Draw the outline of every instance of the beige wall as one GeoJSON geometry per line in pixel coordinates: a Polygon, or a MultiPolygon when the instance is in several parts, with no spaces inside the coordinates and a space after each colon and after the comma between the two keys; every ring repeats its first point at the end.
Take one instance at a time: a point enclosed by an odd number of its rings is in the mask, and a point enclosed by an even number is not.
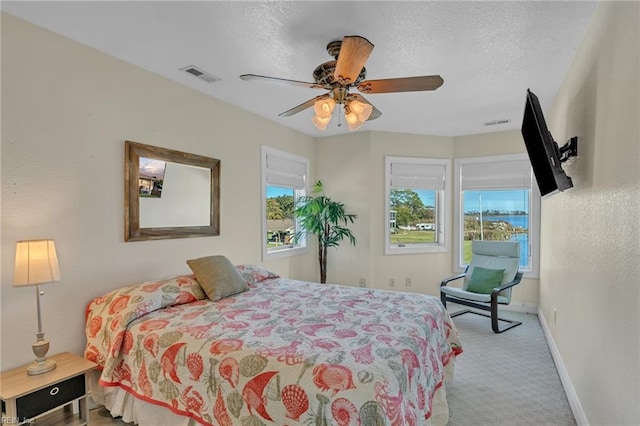
{"type": "MultiPolygon", "coordinates": [[[[326,195],[345,203],[348,212],[358,214],[358,219],[352,228],[358,240],[357,247],[343,245],[329,253],[328,282],[355,285],[364,277],[368,287],[390,290],[396,290],[438,295],[440,280],[454,273],[453,245],[451,241],[448,252],[410,255],[384,255],[384,156],[424,157],[449,159],[525,152],[525,148],[519,131],[511,131],[451,138],[445,137],[375,132],[356,133],[345,136],[319,139],[316,145],[317,178],[323,181],[326,195]],[[393,289],[389,284],[392,277],[397,285],[393,289]],[[405,286],[406,278],[411,278],[411,287],[405,286]]],[[[514,288],[512,308],[535,311],[538,304],[538,279],[525,279],[522,284],[514,288]]],[[[448,238],[453,238],[451,217],[447,229],[448,238]]],[[[452,179],[453,165],[452,161],[448,178],[452,179]]],[[[449,197],[449,204],[453,205],[453,199],[449,197]]],[[[455,212],[450,208],[452,217],[455,212]]]]}
{"type": "Polygon", "coordinates": [[[542,211],[540,306],[588,423],[592,425],[637,425],[640,420],[640,234],[640,2],[602,2],[598,7],[547,119],[551,132],[560,144],[576,134],[579,139],[578,157],[566,167],[567,174],[573,178],[574,188],[543,200],[542,211]]]}
{"type": "MultiPolygon", "coordinates": [[[[385,186],[384,165],[386,156],[424,157],[450,159],[453,153],[453,143],[452,138],[433,136],[385,133],[371,133],[371,180],[376,183],[376,189],[370,196],[372,223],[371,221],[372,260],[374,279],[371,286],[375,288],[389,289],[389,279],[394,277],[396,284],[395,290],[407,290],[426,294],[439,295],[439,284],[443,277],[450,276],[452,268],[451,244],[447,253],[412,254],[408,255],[384,255],[384,229],[388,225],[384,218],[385,186]],[[412,288],[406,288],[405,281],[407,277],[411,278],[412,288]]],[[[451,221],[445,231],[445,235],[451,235],[451,221]]],[[[451,166],[447,177],[451,178],[451,166]]],[[[448,204],[452,203],[450,198],[448,204]]]]}
{"type": "Polygon", "coordinates": [[[358,216],[354,223],[349,226],[357,240],[355,248],[345,240],[338,248],[328,249],[327,282],[351,285],[359,285],[361,279],[365,279],[367,287],[371,287],[373,277],[371,269],[371,219],[370,196],[377,186],[371,179],[369,132],[361,132],[343,136],[318,139],[316,143],[316,177],[323,182],[325,194],[335,200],[344,203],[346,211],[358,216]]]}
{"type": "MultiPolygon", "coordinates": [[[[32,358],[30,346],[35,337],[36,323],[33,289],[12,288],[15,240],[48,237],[56,239],[63,281],[44,287],[43,308],[46,335],[52,342],[51,353],[69,350],[80,353],[84,344],[84,307],[91,298],[123,284],[188,272],[184,259],[222,252],[235,262],[260,263],[260,143],[310,158],[313,177],[324,181],[327,194],[343,202],[360,217],[353,228],[359,241],[356,248],[345,245],[330,253],[328,281],[355,285],[363,277],[372,288],[388,288],[388,278],[396,278],[397,290],[404,290],[404,277],[412,277],[412,291],[436,295],[439,280],[453,271],[452,253],[394,256],[383,256],[384,155],[456,158],[524,152],[518,131],[453,138],[366,132],[314,140],[4,14],[2,18],[2,199],[1,370],[18,365],[32,358]],[[123,243],[123,141],[127,139],[222,159],[221,233],[220,237],[123,243]]],[[[561,142],[576,133],[580,138],[580,156],[566,168],[576,184],[574,189],[543,200],[540,305],[590,424],[631,424],[640,417],[640,366],[639,199],[640,138],[638,96],[640,10],[637,3],[602,3],[548,118],[554,137],[561,142]],[[553,309],[557,309],[557,323],[553,324],[553,309]]],[[[317,280],[316,253],[305,255],[271,261],[264,265],[286,277],[317,280]]],[[[527,280],[514,290],[514,303],[538,304],[538,280],[527,280]]]]}
{"type": "Polygon", "coordinates": [[[396,287],[392,290],[403,290],[438,295],[437,284],[443,277],[451,274],[450,254],[435,254],[392,256],[384,256],[384,155],[451,158],[452,138],[376,132],[365,132],[345,136],[319,139],[316,145],[317,178],[323,181],[327,195],[346,204],[348,212],[358,214],[358,219],[353,229],[359,244],[355,247],[339,246],[340,257],[336,256],[337,250],[329,254],[328,281],[357,285],[363,277],[370,288],[392,289],[389,285],[389,278],[396,278],[396,287]],[[410,289],[405,286],[405,277],[410,277],[412,282],[410,289]]]}
{"type": "MultiPolygon", "coordinates": [[[[314,139],[231,106],[2,13],[2,197],[1,370],[32,360],[31,346],[37,331],[34,288],[14,288],[12,284],[15,243],[19,239],[55,238],[63,281],[43,286],[42,309],[46,336],[51,342],[50,354],[65,351],[82,352],[84,348],[84,308],[90,299],[122,285],[189,272],[185,259],[212,254],[224,254],[236,263],[261,263],[260,162],[260,143],[313,159],[314,139]],[[221,236],[215,237],[124,243],[123,205],[124,140],[130,140],[221,159],[221,236]]],[[[265,265],[284,276],[308,279],[316,278],[315,254],[310,254],[271,261],[265,265]]]]}
{"type": "MultiPolygon", "coordinates": [[[[453,154],[454,158],[467,158],[508,154],[515,154],[527,152],[519,130],[507,131],[476,135],[462,136],[454,138],[454,150],[453,154]]],[[[513,288],[512,293],[512,302],[508,309],[517,309],[529,312],[538,306],[539,280],[531,278],[524,278],[521,283],[513,288]]],[[[525,95],[523,93],[523,112],[524,110],[525,95]]]]}

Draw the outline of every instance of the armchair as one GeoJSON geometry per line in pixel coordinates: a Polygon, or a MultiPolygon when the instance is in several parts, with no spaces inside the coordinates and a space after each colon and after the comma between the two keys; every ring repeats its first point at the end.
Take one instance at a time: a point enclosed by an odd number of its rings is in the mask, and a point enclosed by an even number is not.
{"type": "Polygon", "coordinates": [[[472,241],[472,260],[463,273],[444,279],[440,285],[441,300],[445,308],[447,301],[490,312],[491,315],[468,309],[453,313],[451,317],[457,316],[468,313],[473,313],[491,318],[492,330],[497,334],[522,324],[521,322],[498,317],[498,305],[508,305],[511,300],[511,291],[513,287],[521,282],[523,274],[518,272],[520,247],[518,242],[504,241],[472,241]],[[464,279],[461,287],[448,286],[448,284],[460,279],[464,279]],[[499,321],[508,322],[507,326],[500,328],[499,321]]]}

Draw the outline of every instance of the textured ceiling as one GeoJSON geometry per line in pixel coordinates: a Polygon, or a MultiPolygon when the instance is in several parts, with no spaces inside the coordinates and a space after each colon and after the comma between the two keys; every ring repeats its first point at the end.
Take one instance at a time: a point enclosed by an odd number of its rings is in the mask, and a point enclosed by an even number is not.
{"type": "Polygon", "coordinates": [[[241,81],[238,75],[248,73],[312,82],[312,73],[317,65],[332,59],[326,51],[327,43],[347,35],[360,35],[370,40],[375,47],[366,65],[368,79],[377,79],[440,74],[445,82],[437,91],[367,95],[367,99],[383,113],[379,119],[366,122],[361,131],[369,130],[452,136],[516,129],[520,128],[527,87],[536,93],[547,110],[552,103],[598,2],[567,1],[455,2],[300,1],[238,2],[169,2],[128,1],[117,2],[73,1],[18,2],[2,1],[2,10],[194,89],[314,137],[348,133],[346,126],[338,127],[337,113],[325,132],[318,131],[310,121],[312,108],[290,117],[277,117],[280,113],[324,92],[323,90],[280,85],[257,81],[241,81]],[[178,69],[194,65],[220,78],[217,82],[207,83],[178,69]],[[508,124],[485,126],[483,122],[510,119],[508,124]]]}

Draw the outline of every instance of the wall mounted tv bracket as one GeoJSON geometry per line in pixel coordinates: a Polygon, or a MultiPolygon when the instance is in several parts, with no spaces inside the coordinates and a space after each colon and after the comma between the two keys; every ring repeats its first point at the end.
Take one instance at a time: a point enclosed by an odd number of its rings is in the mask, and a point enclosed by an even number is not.
{"type": "MultiPolygon", "coordinates": [[[[578,140],[577,136],[574,136],[561,147],[558,148],[558,156],[561,163],[565,162],[570,159],[577,156],[578,152],[577,153],[578,147],[578,140]]],[[[557,147],[557,142],[556,145],[557,147]]]]}

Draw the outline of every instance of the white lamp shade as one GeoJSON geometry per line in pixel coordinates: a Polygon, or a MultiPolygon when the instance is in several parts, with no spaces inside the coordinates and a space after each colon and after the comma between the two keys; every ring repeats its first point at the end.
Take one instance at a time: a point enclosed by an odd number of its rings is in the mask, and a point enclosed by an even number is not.
{"type": "Polygon", "coordinates": [[[335,101],[331,98],[327,98],[325,99],[319,100],[314,103],[314,110],[317,117],[322,118],[330,118],[336,105],[335,101]]]}
{"type": "Polygon", "coordinates": [[[14,279],[14,286],[25,286],[58,281],[60,280],[60,274],[54,242],[53,240],[26,240],[17,242],[14,279]]]}

